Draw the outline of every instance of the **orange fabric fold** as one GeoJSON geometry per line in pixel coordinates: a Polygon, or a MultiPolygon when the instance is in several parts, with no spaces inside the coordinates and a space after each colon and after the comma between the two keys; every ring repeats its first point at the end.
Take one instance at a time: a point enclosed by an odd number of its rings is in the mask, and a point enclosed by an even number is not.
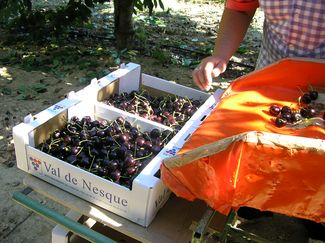
{"type": "Polygon", "coordinates": [[[245,206],[281,213],[291,216],[309,219],[319,222],[325,222],[325,151],[311,146],[307,149],[295,148],[295,142],[303,141],[314,142],[324,149],[325,139],[325,131],[324,127],[313,125],[298,129],[287,127],[278,128],[274,124],[274,117],[269,114],[269,107],[273,104],[299,109],[298,97],[312,88],[317,90],[321,93],[325,91],[325,62],[320,60],[298,59],[285,59],[263,69],[244,76],[234,81],[224,93],[220,101],[212,112],[188,140],[178,154],[182,154],[205,145],[217,142],[229,137],[239,134],[254,131],[269,134],[275,134],[290,139],[292,146],[285,145],[274,142],[270,143],[252,139],[235,141],[223,151],[191,162],[180,166],[161,166],[161,177],[164,183],[177,195],[189,200],[200,199],[205,201],[214,209],[224,214],[228,214],[230,210],[245,206]]]}

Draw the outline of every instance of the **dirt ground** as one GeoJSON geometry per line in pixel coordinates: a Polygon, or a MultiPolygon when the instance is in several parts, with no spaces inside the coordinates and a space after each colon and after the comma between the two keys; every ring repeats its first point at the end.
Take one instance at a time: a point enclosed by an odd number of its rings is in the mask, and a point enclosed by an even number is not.
{"type": "MultiPolygon", "coordinates": [[[[79,81],[87,75],[86,70],[75,69],[66,74],[63,78],[50,72],[30,69],[29,70],[3,62],[0,66],[0,85],[1,89],[0,110],[1,121],[0,126],[0,183],[1,187],[0,194],[1,201],[0,210],[0,242],[12,243],[14,242],[35,243],[51,242],[51,232],[54,224],[26,209],[12,200],[11,195],[14,191],[19,191],[25,188],[23,184],[23,179],[26,174],[17,168],[12,137],[12,127],[23,121],[24,117],[30,114],[36,114],[55,103],[64,98],[69,91],[77,91],[86,86],[79,81]],[[35,95],[31,90],[29,94],[25,89],[23,94],[31,97],[23,100],[20,92],[5,92],[5,90],[12,90],[17,91],[22,84],[36,84],[37,82],[45,85],[46,89],[35,95]]],[[[273,242],[287,242],[298,243],[308,242],[305,229],[299,220],[279,215],[245,222],[242,227],[273,242]]],[[[208,3],[171,3],[167,0],[165,5],[172,4],[173,8],[170,13],[179,16],[192,16],[191,22],[195,24],[197,32],[190,33],[194,42],[201,38],[208,38],[213,41],[217,25],[221,15],[220,5],[208,3]]],[[[244,55],[235,55],[226,73],[214,83],[214,90],[218,88],[226,88],[232,80],[252,70],[257,55],[256,50],[259,46],[261,35],[261,24],[263,20],[263,13],[258,13],[246,39],[246,48],[250,50],[244,55]]],[[[142,68],[142,72],[176,82],[186,86],[194,87],[191,76],[192,69],[187,66],[171,64],[162,64],[150,57],[137,55],[123,61],[127,62],[131,61],[140,64],[142,68]]],[[[31,197],[60,213],[65,213],[69,210],[48,199],[32,192],[31,197]]],[[[103,65],[96,67],[96,70],[105,69],[109,71],[116,69],[118,65],[106,65],[103,59],[103,65]]],[[[8,54],[8,50],[5,45],[0,48],[0,59],[8,54]]]]}

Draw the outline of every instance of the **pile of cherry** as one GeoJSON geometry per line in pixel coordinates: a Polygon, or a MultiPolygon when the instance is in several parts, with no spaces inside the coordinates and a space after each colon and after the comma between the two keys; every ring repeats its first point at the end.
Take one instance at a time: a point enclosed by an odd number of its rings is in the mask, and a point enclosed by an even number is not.
{"type": "Polygon", "coordinates": [[[319,95],[317,91],[313,90],[303,94],[303,95],[299,97],[299,109],[293,109],[288,106],[284,106],[274,105],[270,106],[269,111],[271,115],[276,117],[274,120],[276,127],[282,127],[288,125],[293,125],[303,121],[303,120],[318,117],[322,117],[325,121],[325,111],[324,113],[325,105],[316,101],[319,95]]]}
{"type": "Polygon", "coordinates": [[[122,117],[118,117],[115,121],[99,120],[92,120],[88,115],[80,119],[76,117],[72,117],[63,128],[54,131],[46,141],[38,145],[37,148],[44,152],[71,164],[126,187],[131,188],[133,180],[149,162],[170,140],[176,134],[168,130],[161,131],[154,127],[151,131],[143,132],[122,117]]]}
{"type": "Polygon", "coordinates": [[[201,102],[198,100],[189,99],[188,97],[181,97],[174,95],[166,95],[155,97],[150,95],[147,91],[143,90],[141,91],[133,91],[129,93],[113,94],[108,98],[103,100],[102,102],[108,105],[110,105],[127,112],[138,115],[144,118],[160,123],[178,130],[181,128],[198,109],[201,105],[201,102]]]}

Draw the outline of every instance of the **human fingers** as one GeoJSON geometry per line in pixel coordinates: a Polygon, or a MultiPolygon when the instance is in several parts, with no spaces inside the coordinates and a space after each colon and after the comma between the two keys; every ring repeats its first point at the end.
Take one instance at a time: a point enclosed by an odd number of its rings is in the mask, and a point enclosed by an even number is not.
{"type": "Polygon", "coordinates": [[[216,65],[217,66],[213,68],[212,73],[212,77],[215,78],[217,77],[226,70],[227,64],[226,62],[221,61],[216,65]]]}
{"type": "Polygon", "coordinates": [[[192,74],[193,80],[196,85],[202,90],[206,90],[206,91],[210,90],[210,89],[212,85],[212,78],[218,77],[219,75],[225,71],[227,64],[227,62],[217,57],[212,56],[204,59],[202,61],[194,70],[192,74]]]}
{"type": "Polygon", "coordinates": [[[203,85],[204,90],[208,91],[209,90],[211,89],[212,81],[213,72],[215,64],[216,63],[210,62],[206,62],[201,71],[201,77],[200,75],[201,81],[201,82],[203,85]]]}
{"type": "Polygon", "coordinates": [[[211,89],[212,85],[212,79],[213,77],[217,77],[225,70],[225,66],[221,63],[219,63],[219,59],[212,58],[206,60],[200,64],[196,73],[196,79],[197,79],[196,83],[199,83],[201,89],[208,91],[211,89]]]}
{"type": "Polygon", "coordinates": [[[195,84],[202,90],[206,89],[203,87],[205,87],[203,77],[201,73],[201,67],[199,66],[195,68],[192,73],[192,77],[195,84]]]}

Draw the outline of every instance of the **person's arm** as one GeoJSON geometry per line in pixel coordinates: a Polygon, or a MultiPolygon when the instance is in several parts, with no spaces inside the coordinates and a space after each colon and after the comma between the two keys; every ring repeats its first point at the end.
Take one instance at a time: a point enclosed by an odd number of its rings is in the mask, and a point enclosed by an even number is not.
{"type": "Polygon", "coordinates": [[[192,72],[193,80],[200,89],[205,90],[210,90],[212,82],[212,78],[218,76],[225,71],[228,63],[233,54],[237,50],[245,35],[252,19],[255,13],[256,9],[247,11],[241,11],[225,8],[221,20],[215,44],[214,50],[212,56],[203,59],[196,69],[192,72]]]}

